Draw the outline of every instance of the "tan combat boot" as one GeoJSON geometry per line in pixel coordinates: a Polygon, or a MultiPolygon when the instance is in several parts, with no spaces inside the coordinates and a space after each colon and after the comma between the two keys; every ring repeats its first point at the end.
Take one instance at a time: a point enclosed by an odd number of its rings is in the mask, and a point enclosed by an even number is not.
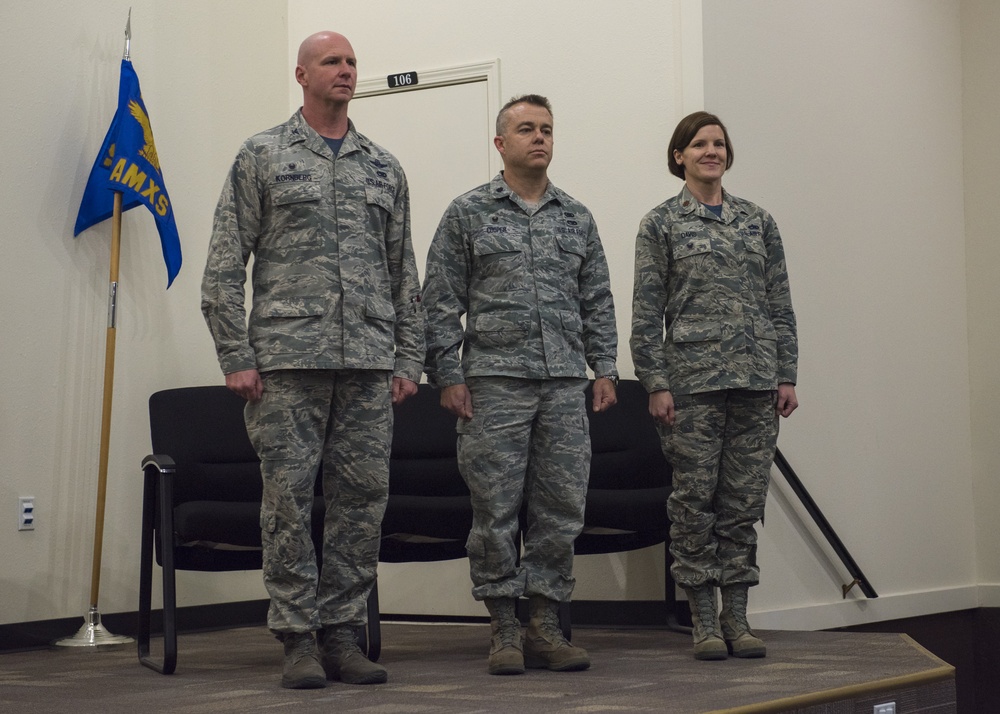
{"type": "Polygon", "coordinates": [[[387,670],[375,662],[370,661],[361,651],[352,627],[347,625],[337,625],[322,629],[319,633],[319,650],[323,669],[327,679],[340,681],[350,684],[379,684],[387,681],[387,670]]]}
{"type": "Polygon", "coordinates": [[[516,600],[512,598],[486,598],[485,604],[490,614],[492,635],[488,665],[488,673],[492,675],[512,675],[524,673],[525,669],[520,622],[516,615],[516,600]]]}
{"type": "Polygon", "coordinates": [[[722,601],[722,607],[719,619],[722,635],[728,648],[729,653],[738,658],[758,658],[766,656],[766,647],[764,642],[753,633],[748,624],[746,616],[749,586],[745,584],[738,584],[721,587],[722,601]]]}
{"type": "Polygon", "coordinates": [[[524,645],[525,666],[529,668],[540,668],[555,671],[579,671],[589,668],[590,660],[586,650],[572,645],[563,635],[558,619],[559,603],[540,595],[532,595],[529,599],[529,608],[530,618],[524,645]]]}
{"type": "Polygon", "coordinates": [[[280,633],[277,637],[282,642],[284,649],[284,658],[281,684],[283,688],[300,689],[322,688],[326,686],[326,678],[319,661],[316,644],[313,633],[280,633]]]}
{"type": "Polygon", "coordinates": [[[726,644],[720,633],[718,622],[715,587],[709,584],[705,584],[692,588],[684,587],[691,611],[693,627],[692,632],[694,647],[694,658],[700,660],[717,660],[726,659],[728,651],[726,644]]]}

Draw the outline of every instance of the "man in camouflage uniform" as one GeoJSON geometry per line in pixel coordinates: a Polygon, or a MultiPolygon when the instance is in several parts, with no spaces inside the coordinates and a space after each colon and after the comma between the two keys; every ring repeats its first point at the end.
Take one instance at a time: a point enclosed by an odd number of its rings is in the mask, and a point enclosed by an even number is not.
{"type": "Polygon", "coordinates": [[[631,348],[637,377],[650,394],[650,413],[657,419],[665,454],[673,469],[673,490],[666,507],[671,521],[672,578],[687,591],[694,621],[695,658],[764,657],[766,645],[751,632],[746,621],[747,589],[758,582],[755,523],[762,518],[778,430],[778,415],[787,417],[797,406],[795,391],[797,352],[796,326],[780,234],[772,217],[760,207],[723,191],[721,177],[732,163],[732,149],[726,129],[714,115],[699,111],[681,121],[671,141],[670,170],[686,182],[679,195],[654,208],[642,220],[636,242],[631,348]],[[717,617],[715,587],[721,588],[723,608],[717,617]]]}
{"type": "Polygon", "coordinates": [[[548,100],[536,94],[512,99],[498,114],[495,144],[503,159],[504,171],[493,180],[455,199],[444,213],[429,252],[423,296],[428,315],[428,377],[441,391],[441,404],[458,417],[458,464],[472,495],[475,522],[467,544],[475,599],[484,600],[491,615],[493,634],[488,670],[492,674],[521,674],[526,666],[563,671],[587,669],[588,654],[565,640],[557,624],[558,603],[569,600],[573,587],[573,543],[582,528],[591,452],[584,396],[588,363],[595,373],[593,409],[600,412],[615,405],[617,335],[608,269],[594,220],[588,209],[548,182],[547,169],[552,156],[552,115],[548,100]],[[521,595],[529,598],[530,624],[523,642],[514,604],[521,595]],[[518,564],[518,518],[523,501],[527,509],[523,554],[518,564]]]}
{"type": "Polygon", "coordinates": [[[357,81],[356,56],[346,37],[323,31],[303,41],[294,74],[303,91],[303,107],[285,123],[246,140],[237,156],[218,203],[203,283],[202,306],[229,387],[248,400],[245,423],[260,460],[264,487],[261,517],[265,584],[271,597],[268,624],[286,649],[282,685],[291,688],[323,687],[328,679],[367,684],[387,681],[384,668],[367,660],[356,645],[352,627],[366,622],[366,600],[375,581],[382,519],[387,498],[393,404],[415,393],[423,365],[425,323],[409,230],[409,200],[406,178],[395,157],[356,131],[346,112],[357,81]],[[321,569],[309,533],[316,476],[321,466],[326,510],[321,569]],[[246,263],[254,255],[252,308],[248,328],[244,306],[246,263]]]}

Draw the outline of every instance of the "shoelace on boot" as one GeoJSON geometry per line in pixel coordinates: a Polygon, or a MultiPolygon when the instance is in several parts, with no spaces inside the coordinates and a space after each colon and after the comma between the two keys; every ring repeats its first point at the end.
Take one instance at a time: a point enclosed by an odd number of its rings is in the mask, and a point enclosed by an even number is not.
{"type": "Polygon", "coordinates": [[[746,616],[746,612],[748,603],[745,594],[741,592],[737,592],[727,597],[728,602],[723,602],[723,608],[727,618],[737,631],[750,631],[750,627],[746,616]]]}
{"type": "Polygon", "coordinates": [[[542,634],[548,639],[555,644],[569,644],[565,638],[559,623],[557,613],[550,608],[546,608],[541,619],[539,628],[542,634]]]}
{"type": "Polygon", "coordinates": [[[308,637],[297,637],[288,643],[287,656],[291,657],[293,662],[297,663],[306,657],[312,656],[315,651],[315,645],[311,635],[308,637]]]}
{"type": "Polygon", "coordinates": [[[496,643],[503,647],[516,647],[519,643],[519,634],[518,627],[512,624],[508,624],[500,627],[494,637],[496,643]]]}

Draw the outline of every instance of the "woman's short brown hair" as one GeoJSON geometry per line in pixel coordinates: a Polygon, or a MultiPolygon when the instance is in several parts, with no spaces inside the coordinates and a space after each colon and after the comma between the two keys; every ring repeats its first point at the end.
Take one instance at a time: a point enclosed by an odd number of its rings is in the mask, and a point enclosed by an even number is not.
{"type": "Polygon", "coordinates": [[[726,147],[726,167],[727,171],[733,164],[734,152],[726,127],[716,115],[703,111],[697,111],[683,118],[676,127],[670,141],[668,153],[668,166],[671,173],[681,179],[685,179],[685,171],[683,166],[677,163],[674,155],[675,151],[683,152],[702,128],[706,126],[716,125],[720,127],[724,135],[726,147]]]}

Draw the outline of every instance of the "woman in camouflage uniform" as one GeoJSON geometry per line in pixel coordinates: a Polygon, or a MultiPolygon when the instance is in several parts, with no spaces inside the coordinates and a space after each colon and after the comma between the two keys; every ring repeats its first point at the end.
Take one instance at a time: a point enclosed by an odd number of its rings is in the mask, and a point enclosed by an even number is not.
{"type": "Polygon", "coordinates": [[[796,329],[781,238],[772,216],[755,204],[727,193],[721,179],[733,161],[733,148],[722,120],[704,111],[685,116],[672,134],[669,153],[669,171],[686,182],[680,193],[650,211],[641,222],[636,242],[631,348],[637,376],[649,393],[649,411],[657,422],[665,455],[673,467],[673,491],[666,506],[671,523],[672,578],[687,592],[693,620],[694,656],[699,659],[765,656],[766,646],[750,629],[746,621],[747,590],[758,582],[755,523],[762,517],[778,430],[778,415],[788,417],[797,406],[795,391],[797,355],[796,329]],[[717,610],[716,589],[721,590],[722,611],[717,610]]]}

